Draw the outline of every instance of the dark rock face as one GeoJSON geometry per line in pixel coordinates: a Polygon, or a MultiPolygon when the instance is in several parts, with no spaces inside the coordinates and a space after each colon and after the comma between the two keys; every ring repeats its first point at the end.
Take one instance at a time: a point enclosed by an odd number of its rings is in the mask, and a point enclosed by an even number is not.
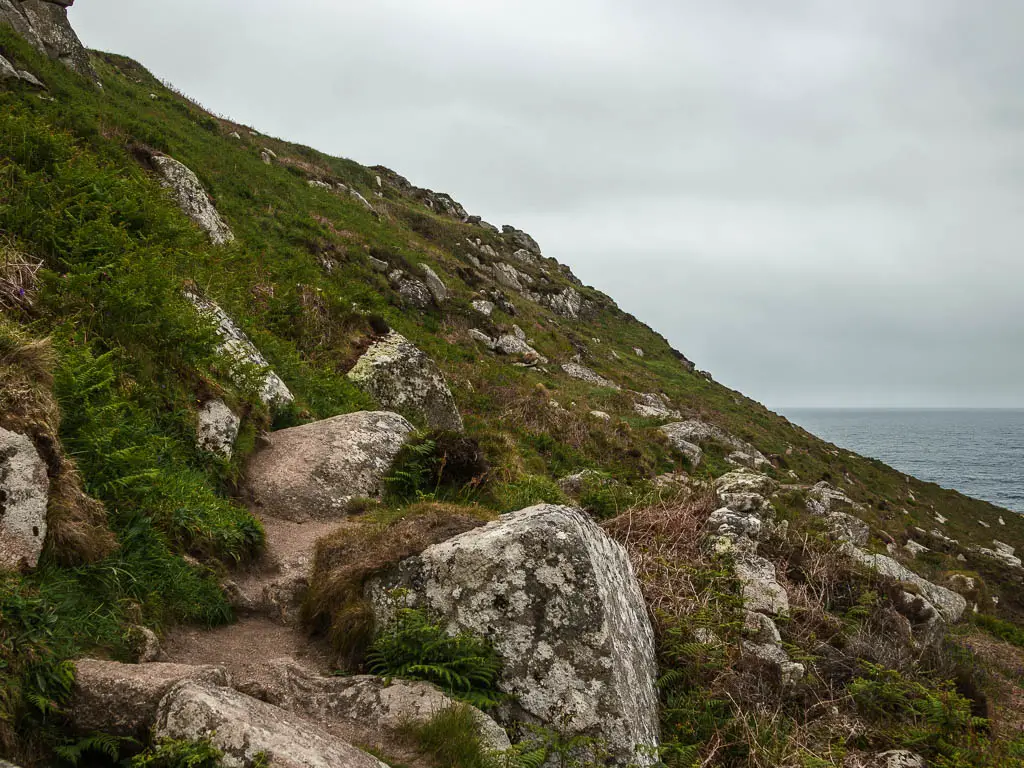
{"type": "Polygon", "coordinates": [[[70,24],[67,14],[67,8],[73,5],[74,0],[0,0],[0,23],[5,22],[35,47],[52,59],[59,60],[73,70],[94,80],[99,79],[90,62],[87,51],[70,24]]]}

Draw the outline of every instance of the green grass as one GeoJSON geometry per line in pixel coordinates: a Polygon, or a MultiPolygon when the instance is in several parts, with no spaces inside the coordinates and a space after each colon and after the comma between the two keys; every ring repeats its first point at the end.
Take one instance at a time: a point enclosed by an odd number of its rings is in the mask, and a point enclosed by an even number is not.
{"type": "MultiPolygon", "coordinates": [[[[0,580],[0,751],[36,760],[59,728],[58,708],[67,691],[66,659],[95,650],[122,657],[124,625],[137,621],[159,628],[181,622],[216,625],[232,618],[213,576],[257,556],[264,541],[260,525],[235,498],[236,485],[261,432],[376,406],[345,377],[375,327],[383,320],[429,354],[445,372],[467,426],[467,444],[457,445],[446,435],[424,435],[421,451],[409,448],[396,468],[382,518],[397,517],[409,502],[428,500],[480,505],[490,512],[510,512],[539,502],[566,503],[557,479],[587,467],[609,481],[586,485],[581,502],[597,517],[609,517],[649,495],[654,476],[679,469],[710,479],[732,469],[711,446],[701,467],[689,468],[660,435],[658,421],[635,416],[629,390],[665,393],[686,418],[709,419],[774,458],[776,479],[807,484],[828,480],[865,505],[870,523],[898,538],[915,526],[933,529],[937,512],[950,520],[942,531],[965,544],[991,545],[992,536],[1024,550],[1024,520],[823,442],[740,394],[685,369],[667,341],[592,288],[578,287],[594,310],[580,321],[561,318],[523,297],[509,294],[516,316],[499,311],[487,321],[469,307],[475,291],[465,239],[478,238],[504,251],[501,236],[436,215],[385,185],[380,198],[371,169],[271,137],[255,136],[166,87],[139,64],[109,53],[95,56],[103,91],[39,55],[8,29],[0,27],[0,53],[45,81],[52,101],[18,85],[0,89],[0,231],[8,241],[44,263],[33,309],[8,314],[28,336],[51,339],[58,358],[55,389],[63,415],[59,438],[81,470],[86,490],[104,504],[119,550],[96,563],[71,567],[52,551],[35,573],[0,580]],[[221,305],[247,333],[296,396],[296,404],[273,413],[260,403],[252,385],[232,380],[229,362],[215,354],[214,335],[181,294],[192,284],[221,305]],[[168,153],[194,170],[238,238],[230,247],[214,247],[177,208],[138,158],[150,150],[168,153]],[[193,442],[198,402],[211,395],[224,398],[244,420],[234,459],[227,463],[198,454],[193,442]],[[368,255],[410,271],[426,263],[442,276],[452,295],[445,307],[416,312],[402,305],[368,255]],[[552,364],[545,369],[520,369],[467,341],[469,328],[508,332],[516,322],[552,364]],[[623,385],[620,393],[568,379],[558,366],[578,353],[595,371],[623,385]],[[381,214],[376,217],[350,197],[309,187],[309,177],[340,181],[361,191],[381,214]],[[481,455],[455,473],[449,459],[471,445],[481,455]],[[269,167],[259,159],[263,146],[281,158],[269,167]],[[614,415],[610,423],[589,417],[595,408],[614,415]],[[194,570],[182,556],[197,556],[207,568],[194,570]]],[[[665,680],[666,727],[690,730],[673,735],[677,764],[685,765],[687,749],[711,736],[730,712],[700,697],[722,659],[701,659],[692,678],[665,680]]],[[[1008,619],[1024,619],[1024,596],[988,562],[971,560],[1008,619]]],[[[693,627],[680,627],[661,647],[663,671],[685,668],[693,627]]],[[[411,548],[387,549],[385,527],[366,538],[382,551],[352,576],[353,583],[411,548]]],[[[781,502],[781,518],[795,524],[803,513],[804,495],[794,489],[781,502]]],[[[926,561],[932,579],[965,566],[938,551],[926,561]]],[[[1005,640],[1018,637],[1017,624],[982,616],[976,621],[1005,640]]],[[[745,724],[764,737],[763,755],[778,747],[769,720],[745,724]]],[[[551,292],[571,283],[553,261],[546,262],[551,292]]],[[[339,594],[327,607],[353,604],[339,594]]]]}

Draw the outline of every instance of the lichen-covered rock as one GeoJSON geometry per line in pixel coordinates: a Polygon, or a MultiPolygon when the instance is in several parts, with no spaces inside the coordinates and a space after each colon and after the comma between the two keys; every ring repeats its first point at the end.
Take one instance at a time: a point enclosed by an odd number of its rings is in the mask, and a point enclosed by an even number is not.
{"type": "Polygon", "coordinates": [[[478,329],[471,329],[467,334],[474,340],[480,342],[496,353],[517,359],[521,364],[529,366],[543,365],[549,363],[548,359],[535,350],[529,343],[518,335],[513,333],[504,334],[494,339],[478,329]]]}
{"type": "Polygon", "coordinates": [[[348,374],[349,378],[374,398],[380,406],[423,420],[431,427],[444,430],[463,431],[463,421],[451,392],[440,370],[432,360],[402,335],[393,331],[384,338],[376,342],[367,350],[348,374]]]}
{"type": "Polygon", "coordinates": [[[768,476],[747,470],[735,470],[717,479],[715,483],[716,490],[724,505],[737,512],[759,512],[771,508],[768,500],[778,487],[778,483],[768,476]]]}
{"type": "Polygon", "coordinates": [[[667,438],[670,444],[684,455],[693,467],[698,466],[703,458],[703,451],[698,445],[689,440],[689,431],[685,429],[680,429],[680,424],[668,424],[659,429],[667,438]]]}
{"type": "Polygon", "coordinates": [[[249,768],[261,754],[270,765],[294,768],[386,768],[385,764],[368,754],[346,743],[299,716],[228,688],[183,682],[170,690],[159,705],[154,733],[155,738],[196,740],[209,739],[213,745],[224,753],[223,764],[226,768],[249,768]]]}
{"type": "Polygon", "coordinates": [[[186,291],[185,295],[201,315],[213,322],[221,342],[217,350],[234,360],[240,367],[231,373],[240,384],[246,381],[246,367],[255,367],[263,370],[259,396],[266,405],[280,405],[292,402],[294,398],[291,392],[278,375],[271,370],[268,362],[248,337],[234,322],[220,306],[193,291],[186,291]]]}
{"type": "Polygon", "coordinates": [[[232,456],[235,441],[239,432],[240,420],[221,399],[211,399],[201,405],[198,412],[197,429],[197,445],[201,450],[228,458],[232,456]]]}
{"type": "Polygon", "coordinates": [[[49,495],[49,479],[46,465],[31,440],[26,436],[0,428],[0,571],[17,571],[35,567],[44,544],[47,531],[47,507],[49,495]]]}
{"type": "Polygon", "coordinates": [[[570,377],[593,385],[618,390],[622,389],[619,385],[612,381],[601,376],[589,368],[577,362],[568,362],[562,364],[561,368],[570,377]]]}
{"type": "Polygon", "coordinates": [[[472,308],[486,317],[491,317],[495,308],[495,303],[481,299],[472,301],[472,308]]]}
{"type": "Polygon", "coordinates": [[[420,309],[426,309],[433,305],[434,298],[431,292],[424,283],[401,270],[394,270],[388,276],[388,280],[393,289],[409,304],[420,309]]]}
{"type": "Polygon", "coordinates": [[[863,512],[863,507],[852,500],[839,490],[823,480],[808,493],[807,510],[810,514],[826,519],[832,533],[839,541],[848,542],[861,547],[866,544],[870,535],[870,528],[864,521],[850,513],[855,512],[863,512]]]}
{"type": "Polygon", "coordinates": [[[745,455],[749,460],[751,468],[758,469],[772,465],[756,448],[730,434],[717,426],[697,420],[689,420],[683,422],[667,425],[663,429],[673,441],[685,442],[698,445],[711,442],[720,444],[745,455]]]}
{"type": "Polygon", "coordinates": [[[157,708],[162,698],[178,683],[188,680],[215,685],[229,685],[229,675],[223,667],[211,665],[201,666],[162,663],[126,664],[110,661],[83,659],[76,662],[76,678],[68,714],[76,729],[84,732],[99,731],[127,737],[146,737],[156,718],[157,708]]]}
{"type": "Polygon", "coordinates": [[[873,554],[853,547],[850,552],[856,561],[885,577],[898,582],[912,585],[918,593],[930,603],[947,623],[955,623],[961,619],[966,607],[966,600],[960,595],[946,588],[930,582],[886,555],[873,554]]]}
{"type": "Polygon", "coordinates": [[[0,23],[6,21],[35,48],[52,59],[59,61],[71,69],[93,80],[98,80],[87,51],[68,20],[67,9],[74,0],[0,0],[0,23]]]}
{"type": "MultiPolygon", "coordinates": [[[[329,677],[317,675],[288,658],[274,660],[260,667],[250,667],[243,672],[244,678],[235,678],[232,687],[255,698],[312,720],[329,731],[342,730],[360,734],[359,743],[367,743],[381,736],[394,737],[409,725],[422,725],[444,710],[463,705],[428,683],[400,680],[387,681],[373,676],[329,677]]],[[[486,748],[497,751],[509,749],[510,743],[507,734],[494,720],[475,708],[470,707],[486,748]]]]}
{"type": "Polygon", "coordinates": [[[390,412],[357,412],[271,433],[265,446],[250,459],[243,488],[253,502],[275,517],[299,521],[315,518],[327,519],[344,515],[353,499],[377,496],[381,490],[381,484],[398,453],[414,429],[404,417],[390,412]]]}
{"type": "Polygon", "coordinates": [[[670,402],[666,396],[656,393],[635,393],[634,409],[637,414],[646,418],[681,418],[680,412],[670,408],[670,402]]]}
{"type": "Polygon", "coordinates": [[[503,715],[509,720],[538,721],[571,735],[582,734],[603,738],[619,762],[652,763],[649,751],[658,745],[657,693],[653,633],[640,589],[624,550],[579,509],[549,505],[541,505],[503,516],[499,520],[432,547],[402,563],[393,575],[371,583],[368,589],[379,622],[385,622],[393,609],[393,588],[403,587],[406,601],[438,614],[451,632],[465,630],[489,639],[505,660],[499,685],[516,699],[503,715]]]}
{"type": "Polygon", "coordinates": [[[787,593],[777,580],[775,565],[772,562],[758,555],[740,554],[735,564],[735,572],[742,585],[743,605],[748,610],[768,615],[785,616],[789,614],[789,599],[787,593]]]}
{"type": "Polygon", "coordinates": [[[539,304],[546,307],[558,315],[570,319],[578,319],[586,306],[584,300],[580,293],[571,287],[565,287],[562,291],[555,293],[530,294],[530,298],[539,304]]]}
{"type": "Polygon", "coordinates": [[[521,293],[525,290],[523,283],[526,282],[529,276],[521,272],[511,265],[504,262],[497,262],[491,268],[492,274],[497,282],[503,286],[521,293]]]}
{"type": "Polygon", "coordinates": [[[207,233],[212,243],[216,245],[223,245],[233,242],[235,237],[212,203],[206,191],[193,171],[178,161],[165,155],[154,155],[150,160],[160,175],[163,186],[171,191],[183,212],[207,233]]]}
{"type": "Polygon", "coordinates": [[[792,661],[782,646],[781,636],[775,622],[769,617],[761,613],[746,611],[745,616],[745,630],[747,637],[741,641],[741,650],[744,662],[748,665],[752,662],[763,667],[767,667],[775,672],[782,687],[790,687],[800,681],[806,673],[804,665],[792,661]]]}
{"type": "Polygon", "coordinates": [[[434,270],[428,265],[424,264],[420,264],[420,269],[425,283],[435,302],[439,305],[446,301],[449,295],[448,290],[444,283],[434,270]]]}

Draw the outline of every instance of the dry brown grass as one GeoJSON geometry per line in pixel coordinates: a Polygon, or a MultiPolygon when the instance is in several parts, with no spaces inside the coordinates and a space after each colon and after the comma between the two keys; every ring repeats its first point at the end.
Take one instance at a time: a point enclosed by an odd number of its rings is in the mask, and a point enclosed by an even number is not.
{"type": "Polygon", "coordinates": [[[107,526],[106,509],[86,494],[75,464],[64,453],[58,437],[60,413],[52,391],[52,372],[56,357],[49,341],[29,338],[14,326],[0,319],[0,427],[29,436],[46,463],[50,480],[50,497],[47,515],[47,550],[59,563],[71,565],[95,562],[116,550],[116,540],[107,526]]]}
{"type": "Polygon", "coordinates": [[[39,272],[42,267],[42,262],[18,250],[9,240],[0,239],[0,307],[10,311],[32,308],[34,300],[39,272]]]}
{"type": "Polygon", "coordinates": [[[317,546],[307,599],[303,607],[303,621],[312,632],[326,632],[343,665],[350,670],[358,666],[375,629],[372,611],[365,601],[364,588],[368,580],[387,571],[406,558],[419,554],[430,546],[485,524],[494,515],[479,508],[437,503],[421,503],[405,509],[403,517],[391,522],[368,519],[355,526],[347,526],[320,541],[317,546]]]}
{"type": "Polygon", "coordinates": [[[641,507],[635,508],[603,524],[607,533],[626,548],[657,630],[662,631],[665,626],[685,623],[688,618],[707,611],[714,596],[697,576],[701,570],[714,567],[710,557],[703,548],[704,530],[709,515],[718,507],[717,498],[711,488],[701,492],[680,488],[665,491],[664,495],[641,507]]]}

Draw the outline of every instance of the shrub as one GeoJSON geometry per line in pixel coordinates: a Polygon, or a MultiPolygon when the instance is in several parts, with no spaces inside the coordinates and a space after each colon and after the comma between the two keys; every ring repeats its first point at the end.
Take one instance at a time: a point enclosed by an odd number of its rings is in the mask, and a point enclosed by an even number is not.
{"type": "Polygon", "coordinates": [[[426,498],[458,498],[465,500],[486,480],[490,467],[478,443],[474,438],[458,433],[443,431],[436,431],[420,436],[406,444],[395,461],[390,475],[386,480],[391,498],[399,503],[426,498]]]}

